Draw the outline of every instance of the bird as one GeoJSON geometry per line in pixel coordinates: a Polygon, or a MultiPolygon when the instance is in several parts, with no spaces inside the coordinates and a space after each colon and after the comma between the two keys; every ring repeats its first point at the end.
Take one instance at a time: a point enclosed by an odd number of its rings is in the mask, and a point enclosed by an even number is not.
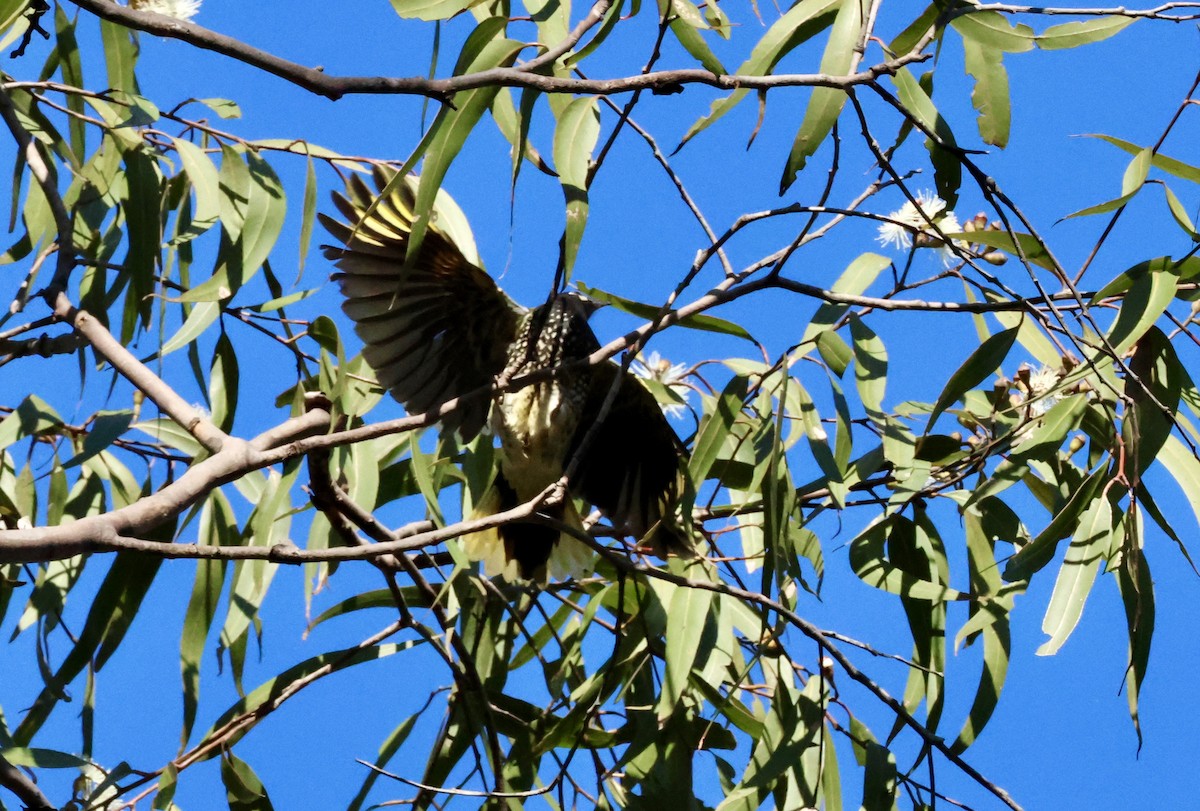
{"type": "MultiPolygon", "coordinates": [[[[440,416],[441,429],[469,443],[487,427],[499,441],[499,461],[493,482],[475,508],[473,518],[496,514],[529,501],[561,478],[578,455],[567,493],[597,508],[618,531],[632,534],[640,548],[661,556],[695,554],[690,533],[676,513],[685,482],[686,450],[653,395],[636,376],[609,359],[594,365],[580,363],[601,346],[588,321],[599,304],[574,292],[555,292],[541,305],[528,309],[510,299],[483,268],[462,212],[445,191],[440,192],[414,256],[409,256],[419,178],[376,165],[371,188],[358,173],[350,176],[344,193],[333,192],[334,205],[345,221],[320,213],[321,223],[340,244],[322,247],[338,270],[332,276],[344,297],[342,307],[363,343],[363,357],[381,384],[411,414],[426,413],[490,385],[494,392],[456,402],[440,416]],[[524,386],[494,386],[537,371],[558,370],[524,386]]],[[[544,522],[511,522],[464,537],[464,548],[472,559],[482,561],[487,576],[540,582],[581,572],[593,555],[584,544],[544,522]]],[[[540,512],[580,530],[583,524],[570,497],[540,512]]]]}

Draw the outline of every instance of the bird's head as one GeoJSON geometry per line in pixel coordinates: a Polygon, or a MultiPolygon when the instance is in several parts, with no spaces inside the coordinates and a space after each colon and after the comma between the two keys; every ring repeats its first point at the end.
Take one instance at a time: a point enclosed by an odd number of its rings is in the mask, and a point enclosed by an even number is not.
{"type": "Polygon", "coordinates": [[[570,291],[557,295],[557,300],[566,311],[587,320],[598,310],[606,305],[575,291],[570,291]]]}

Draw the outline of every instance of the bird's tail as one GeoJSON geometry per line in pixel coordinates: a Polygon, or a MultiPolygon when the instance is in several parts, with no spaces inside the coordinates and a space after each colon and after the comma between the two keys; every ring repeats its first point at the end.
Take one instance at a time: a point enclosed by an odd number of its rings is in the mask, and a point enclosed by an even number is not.
{"type": "MultiPolygon", "coordinates": [[[[532,522],[512,522],[463,536],[462,541],[463,549],[470,560],[482,562],[487,577],[499,576],[508,581],[527,580],[544,583],[551,579],[587,576],[594,564],[592,551],[582,542],[552,527],[532,522]]],[[[512,509],[523,503],[501,472],[497,472],[495,480],[477,504],[470,518],[477,519],[512,509]]],[[[582,530],[582,521],[573,503],[568,499],[564,503],[542,509],[540,513],[582,530]]]]}

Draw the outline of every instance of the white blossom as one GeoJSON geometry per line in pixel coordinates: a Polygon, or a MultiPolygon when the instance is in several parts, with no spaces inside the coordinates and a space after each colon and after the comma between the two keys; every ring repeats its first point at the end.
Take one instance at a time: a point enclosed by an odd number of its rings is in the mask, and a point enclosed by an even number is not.
{"type": "Polygon", "coordinates": [[[1045,414],[1059,402],[1059,398],[1053,393],[1065,373],[1055,368],[1043,365],[1035,369],[1029,364],[1022,364],[1017,373],[1017,388],[1011,392],[1012,403],[1016,406],[1024,406],[1026,421],[1013,432],[1012,447],[1017,448],[1026,443],[1032,435],[1035,428],[1043,423],[1045,414]]]}
{"type": "Polygon", "coordinates": [[[660,356],[655,350],[644,361],[636,360],[631,364],[631,371],[637,376],[660,383],[679,396],[685,402],[677,402],[661,405],[664,414],[670,417],[679,417],[684,414],[690,388],[684,379],[688,370],[688,365],[684,363],[671,364],[670,361],[660,356]]]}
{"type": "Polygon", "coordinates": [[[915,203],[909,200],[899,209],[888,215],[890,221],[879,225],[877,239],[882,246],[898,249],[906,249],[912,246],[915,234],[920,234],[924,237],[917,247],[937,247],[944,263],[948,264],[954,260],[953,248],[937,232],[952,233],[962,231],[954,211],[946,211],[946,202],[927,190],[921,190],[915,197],[915,203]],[[930,227],[931,221],[937,230],[930,227]]]}
{"type": "Polygon", "coordinates": [[[1028,380],[1028,396],[1031,401],[1029,407],[1032,416],[1041,416],[1058,403],[1059,398],[1050,394],[1058,384],[1061,376],[1059,371],[1044,365],[1037,369],[1029,371],[1028,380]]]}
{"type": "Polygon", "coordinates": [[[135,10],[154,13],[184,21],[189,21],[199,10],[202,0],[129,0],[129,7],[135,10]]]}

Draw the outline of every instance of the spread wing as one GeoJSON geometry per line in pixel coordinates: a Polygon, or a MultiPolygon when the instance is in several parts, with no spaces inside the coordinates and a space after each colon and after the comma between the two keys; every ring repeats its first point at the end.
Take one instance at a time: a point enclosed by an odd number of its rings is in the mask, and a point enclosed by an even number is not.
{"type": "MultiPolygon", "coordinates": [[[[342,306],[364,343],[363,358],[376,372],[380,383],[412,414],[422,413],[489,384],[504,369],[508,348],[526,311],[510,300],[483,269],[472,262],[449,234],[437,227],[437,207],[417,255],[406,266],[406,255],[414,219],[416,178],[408,177],[387,187],[396,173],[376,167],[373,192],[357,174],[350,179],[345,194],[333,194],[335,204],[347,223],[322,215],[321,222],[344,246],[326,246],[325,253],[341,271],[333,275],[346,299],[342,306]]],[[[465,441],[473,438],[486,422],[492,399],[484,395],[461,405],[442,419],[445,430],[458,430],[465,441]]],[[[443,213],[461,219],[457,207],[447,202],[443,213]]]]}
{"type": "Polygon", "coordinates": [[[596,365],[580,425],[568,458],[572,457],[590,427],[595,423],[616,376],[621,376],[614,402],[585,449],[574,479],[575,490],[608,516],[616,526],[629,531],[660,555],[666,552],[688,553],[693,545],[673,514],[683,485],[682,468],[684,448],[651,392],[632,375],[612,362],[596,365]]]}

